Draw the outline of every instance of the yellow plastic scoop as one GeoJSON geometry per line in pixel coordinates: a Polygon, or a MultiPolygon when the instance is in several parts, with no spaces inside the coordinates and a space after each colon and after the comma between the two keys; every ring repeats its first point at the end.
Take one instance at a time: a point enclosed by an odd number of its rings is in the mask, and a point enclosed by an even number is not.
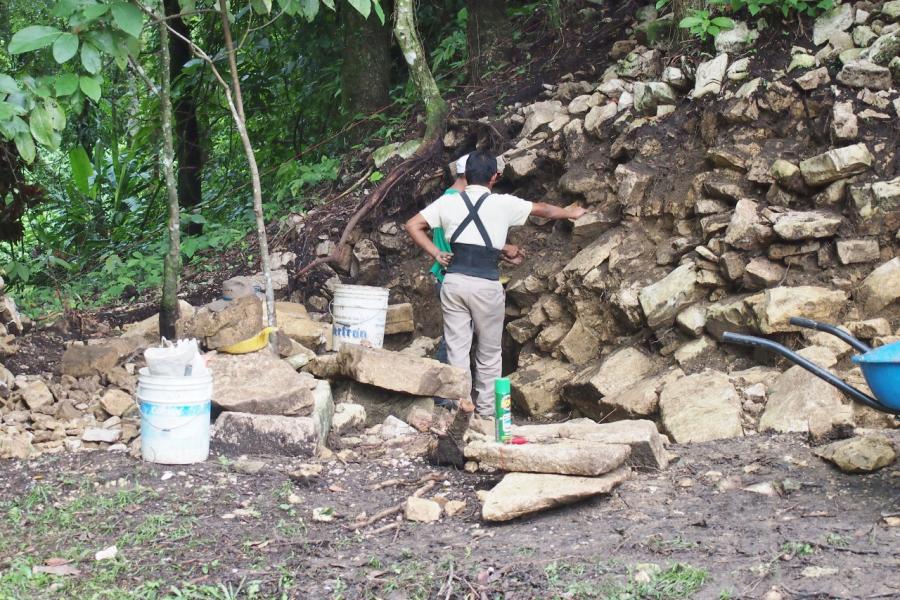
{"type": "Polygon", "coordinates": [[[269,335],[278,329],[274,327],[266,327],[259,333],[252,337],[237,343],[218,349],[222,352],[233,354],[245,354],[259,351],[267,345],[269,335]]]}

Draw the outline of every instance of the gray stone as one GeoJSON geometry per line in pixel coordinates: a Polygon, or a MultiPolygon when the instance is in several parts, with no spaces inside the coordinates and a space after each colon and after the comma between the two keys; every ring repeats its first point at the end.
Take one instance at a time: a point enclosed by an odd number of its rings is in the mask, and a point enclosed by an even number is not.
{"type": "Polygon", "coordinates": [[[442,511],[441,506],[435,501],[414,496],[410,496],[407,500],[404,506],[404,515],[407,520],[417,522],[428,523],[432,523],[440,519],[442,511]]]}
{"type": "Polygon", "coordinates": [[[869,61],[860,59],[847,62],[837,76],[837,80],[844,85],[855,88],[866,88],[874,90],[887,90],[891,89],[891,72],[888,67],[882,66],[869,61]]]}
{"type": "Polygon", "coordinates": [[[581,319],[578,319],[561,340],[558,345],[559,352],[571,363],[575,365],[581,365],[586,363],[596,357],[600,350],[600,340],[596,333],[585,325],[581,319]]]}
{"type": "Polygon", "coordinates": [[[465,458],[478,462],[481,467],[513,472],[552,473],[564,475],[595,476],[607,473],[621,466],[629,456],[631,450],[628,445],[620,444],[616,445],[569,439],[561,439],[543,443],[530,443],[522,445],[512,445],[494,442],[471,441],[464,449],[465,458]]]}
{"type": "Polygon", "coordinates": [[[584,129],[597,137],[601,137],[601,129],[605,122],[613,120],[618,112],[618,107],[615,101],[598,106],[592,107],[587,114],[584,120],[584,129]]]}
{"type": "Polygon", "coordinates": [[[542,474],[510,473],[487,494],[482,509],[482,518],[487,521],[498,522],[506,521],[559,506],[568,504],[609,492],[627,479],[631,473],[630,467],[624,467],[600,477],[575,477],[562,475],[542,474]]]}
{"type": "Polygon", "coordinates": [[[655,114],[657,106],[674,104],[677,102],[675,93],[669,84],[662,82],[647,82],[649,83],[636,82],[634,85],[634,106],[635,110],[642,114],[655,114]]]}
{"type": "Polygon", "coordinates": [[[760,332],[767,334],[800,330],[789,323],[789,319],[794,316],[803,317],[832,323],[845,307],[848,299],[847,292],[814,286],[799,286],[797,287],[779,287],[765,291],[762,296],[762,301],[751,307],[756,315],[760,332]]]}
{"type": "Polygon", "coordinates": [[[874,262],[880,259],[880,251],[878,241],[874,239],[861,239],[857,240],[838,240],[836,245],[838,257],[841,263],[845,265],[860,263],[874,262]]]}
{"type": "Polygon", "coordinates": [[[95,428],[87,428],[81,436],[81,440],[87,442],[98,442],[113,443],[119,440],[122,431],[118,429],[95,428]]]}
{"type": "Polygon", "coordinates": [[[362,405],[353,403],[339,403],[335,405],[334,416],[332,420],[332,431],[339,436],[343,436],[355,431],[359,431],[365,427],[367,418],[366,408],[362,405]]]}
{"type": "Polygon", "coordinates": [[[84,345],[73,345],[66,349],[63,355],[61,368],[62,374],[78,378],[104,374],[113,368],[123,358],[140,349],[146,345],[143,339],[138,337],[123,337],[108,339],[96,344],[84,345]]]}
{"type": "Polygon", "coordinates": [[[110,415],[119,417],[124,416],[137,409],[137,405],[131,394],[121,390],[115,389],[109,389],[103,396],[100,401],[101,407],[110,415]]]}
{"type": "Polygon", "coordinates": [[[617,166],[614,172],[618,188],[618,199],[625,213],[634,216],[641,216],[645,195],[653,180],[653,170],[635,161],[617,166]]]}
{"type": "Polygon", "coordinates": [[[757,31],[749,29],[744,21],[734,21],[734,26],[733,28],[720,31],[715,37],[714,43],[717,53],[739,54],[745,51],[751,47],[759,35],[757,31]]]}
{"type": "Polygon", "coordinates": [[[29,384],[21,389],[21,397],[30,410],[35,410],[53,404],[54,400],[53,395],[47,385],[42,381],[36,381],[29,384]]]}
{"type": "Polygon", "coordinates": [[[764,223],[760,217],[758,204],[752,200],[742,199],[737,203],[726,228],[724,241],[736,248],[744,250],[756,249],[766,244],[774,235],[771,227],[764,223]]]}
{"type": "Polygon", "coordinates": [[[208,364],[213,376],[213,403],[224,410],[259,414],[294,415],[310,415],[314,402],[313,392],[317,381],[308,375],[297,373],[292,366],[265,350],[243,355],[218,354],[210,358],[208,364]]]}
{"type": "Polygon", "coordinates": [[[816,450],[815,454],[833,463],[842,471],[849,473],[864,473],[873,472],[892,464],[896,458],[896,451],[888,438],[880,434],[871,434],[864,436],[843,440],[826,445],[816,450]]]}
{"type": "Polygon", "coordinates": [[[814,23],[813,36],[813,42],[817,47],[828,41],[831,34],[836,31],[846,31],[852,27],[854,23],[854,10],[852,4],[848,3],[844,3],[837,6],[832,10],[818,17],[814,23]]]}
{"type": "Polygon", "coordinates": [[[804,90],[808,91],[816,89],[830,83],[831,79],[826,67],[821,67],[817,69],[811,70],[796,78],[795,79],[796,83],[804,90]]]}
{"type": "Polygon", "coordinates": [[[213,310],[218,307],[205,306],[197,310],[192,318],[185,325],[184,336],[192,338],[196,338],[206,347],[210,349],[220,349],[251,338],[258,334],[263,328],[263,303],[255,294],[238,298],[224,303],[224,307],[218,310],[213,310]]]}
{"type": "Polygon", "coordinates": [[[520,138],[526,138],[537,129],[542,126],[550,123],[556,119],[558,115],[565,113],[565,109],[560,101],[553,100],[534,103],[526,108],[526,121],[519,135],[520,138]]]}
{"type": "Polygon", "coordinates": [[[723,53],[718,55],[715,59],[700,64],[697,69],[695,79],[695,87],[691,94],[691,98],[698,99],[708,94],[717,95],[721,90],[729,60],[728,55],[723,53]]]}
{"type": "Polygon", "coordinates": [[[652,373],[657,368],[654,362],[646,355],[634,348],[626,347],[608,356],[599,366],[591,366],[581,371],[563,390],[563,397],[588,417],[604,418],[606,412],[601,405],[604,396],[614,396],[623,392],[652,373]]]}
{"type": "Polygon", "coordinates": [[[558,410],[562,401],[561,392],[565,384],[570,382],[574,371],[572,367],[562,362],[546,358],[542,358],[510,375],[512,391],[512,400],[515,407],[529,416],[540,416],[558,410]]]}
{"type": "Polygon", "coordinates": [[[635,418],[648,417],[658,412],[659,391],[669,382],[685,375],[679,368],[673,368],[666,372],[640,381],[617,394],[601,397],[599,410],[604,414],[605,421],[613,421],[625,418],[635,418]]]}
{"type": "Polygon", "coordinates": [[[743,436],[741,421],[741,403],[737,392],[726,375],[715,371],[707,371],[679,379],[670,383],[663,388],[660,394],[660,411],[663,425],[677,443],[699,442],[743,436]]]}
{"type": "Polygon", "coordinates": [[[390,414],[385,420],[381,427],[381,436],[385,439],[393,439],[410,435],[415,435],[418,431],[409,424],[390,414]]]}
{"type": "Polygon", "coordinates": [[[853,29],[852,35],[854,44],[858,47],[868,47],[879,37],[869,26],[858,26],[853,29]]]}
{"type": "Polygon", "coordinates": [[[697,339],[692,340],[682,345],[674,352],[673,357],[679,366],[687,372],[692,373],[699,371],[709,366],[710,362],[713,358],[717,347],[716,342],[707,336],[703,336],[697,339]]]}
{"type": "Polygon", "coordinates": [[[679,90],[686,90],[690,85],[690,80],[685,75],[681,68],[671,67],[671,66],[664,69],[661,77],[662,81],[679,90]]]}
{"type": "MultiPolygon", "coordinates": [[[[877,65],[888,66],[894,58],[900,54],[900,31],[896,31],[879,36],[860,56],[861,59],[869,61],[877,65]]],[[[863,28],[857,28],[858,30],[863,28]]]]}
{"type": "Polygon", "coordinates": [[[5,432],[0,429],[0,459],[27,459],[38,453],[32,445],[33,434],[29,432],[19,432],[15,431],[5,432]]]}
{"type": "Polygon", "coordinates": [[[524,179],[533,175],[538,171],[538,157],[535,151],[529,150],[519,155],[507,158],[506,168],[504,172],[506,176],[513,180],[519,180],[524,179]]]}
{"type": "Polygon", "coordinates": [[[833,107],[832,124],[831,129],[835,140],[842,142],[852,141],[858,138],[858,120],[856,115],[853,110],[853,105],[852,101],[847,101],[843,102],[836,102],[833,107]]]}
{"type": "Polygon", "coordinates": [[[654,327],[670,324],[680,311],[694,303],[702,297],[702,291],[697,285],[697,272],[694,263],[686,263],[677,268],[664,278],[649,286],[642,288],[639,294],[639,300],[649,326],[654,327]]]}
{"type": "Polygon", "coordinates": [[[383,423],[388,416],[393,416],[405,422],[413,424],[426,430],[432,425],[434,406],[434,401],[432,397],[414,396],[383,389],[347,380],[339,380],[334,383],[334,395],[336,402],[360,405],[365,409],[366,426],[373,426],[383,423]]]}
{"type": "Polygon", "coordinates": [[[885,16],[895,21],[900,19],[900,0],[891,0],[884,3],[881,8],[881,13],[885,16]]]}
{"type": "Polygon", "coordinates": [[[676,318],[676,326],[684,332],[694,337],[700,337],[706,325],[706,308],[700,306],[694,305],[680,312],[676,318]]]}
{"type": "Polygon", "coordinates": [[[239,412],[222,412],[216,421],[213,439],[228,452],[251,454],[271,454],[289,456],[311,456],[315,454],[319,440],[319,433],[315,419],[311,417],[297,417],[243,413],[239,412]]]}
{"type": "Polygon", "coordinates": [[[855,145],[834,149],[801,162],[799,166],[802,174],[807,184],[813,186],[819,186],[860,173],[864,172],[870,168],[874,159],[864,142],[855,145]]]}
{"type": "Polygon", "coordinates": [[[436,396],[446,398],[460,398],[469,395],[469,374],[464,370],[443,364],[435,360],[414,357],[380,349],[371,349],[353,345],[343,345],[337,357],[337,368],[342,375],[359,382],[389,390],[419,396],[436,396]]]}
{"type": "Polygon", "coordinates": [[[900,257],[895,257],[873,270],[864,280],[860,286],[857,295],[857,300],[862,304],[865,315],[876,315],[885,308],[894,303],[900,298],[900,257]]]}
{"type": "Polygon", "coordinates": [[[841,215],[821,210],[819,211],[789,211],[780,215],[775,221],[773,228],[776,233],[783,239],[791,241],[821,238],[831,237],[835,235],[842,222],[841,215]]]}
{"type": "Polygon", "coordinates": [[[377,247],[373,241],[365,237],[355,244],[352,251],[352,256],[350,272],[352,277],[358,282],[362,284],[370,284],[376,281],[381,270],[381,259],[377,247]]]}
{"type": "Polygon", "coordinates": [[[819,439],[829,436],[835,429],[852,426],[852,411],[849,405],[843,404],[842,393],[832,386],[798,366],[793,366],[780,376],[768,389],[768,402],[759,423],[759,431],[775,431],[783,433],[798,432],[810,433],[813,437],[819,439]]]}
{"type": "Polygon", "coordinates": [[[745,270],[744,275],[744,279],[745,287],[752,291],[761,290],[779,285],[784,278],[787,270],[782,266],[767,259],[761,257],[757,257],[750,261],[745,270]]]}
{"type": "Polygon", "coordinates": [[[890,323],[886,318],[876,318],[863,321],[851,321],[844,324],[845,328],[855,337],[862,339],[871,339],[880,336],[890,336],[892,331],[890,323]]]}

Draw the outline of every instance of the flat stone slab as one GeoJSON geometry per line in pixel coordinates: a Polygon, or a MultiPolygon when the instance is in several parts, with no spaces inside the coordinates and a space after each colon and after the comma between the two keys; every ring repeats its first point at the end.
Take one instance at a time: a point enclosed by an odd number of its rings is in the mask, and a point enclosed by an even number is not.
{"type": "Polygon", "coordinates": [[[509,473],[487,494],[482,509],[482,518],[487,521],[498,522],[506,521],[559,506],[569,504],[601,494],[607,494],[627,479],[631,473],[631,468],[622,467],[601,477],[577,477],[561,475],[520,473],[509,473]]]}
{"type": "Polygon", "coordinates": [[[467,445],[464,452],[466,458],[477,461],[480,465],[512,472],[547,473],[570,475],[595,476],[609,472],[622,465],[631,452],[630,447],[622,444],[616,445],[567,439],[560,439],[543,443],[530,443],[519,445],[474,441],[467,445]]]}
{"type": "Polygon", "coordinates": [[[607,423],[601,423],[585,418],[580,418],[561,423],[538,425],[514,426],[511,430],[512,436],[520,436],[531,442],[540,442],[556,438],[573,439],[606,444],[626,444],[632,449],[625,463],[634,467],[658,470],[668,467],[669,456],[665,448],[666,439],[659,432],[655,423],[649,420],[626,420],[607,423]]]}
{"type": "Polygon", "coordinates": [[[469,374],[465,371],[428,358],[421,358],[380,349],[370,349],[354,345],[343,345],[337,356],[337,370],[344,376],[356,381],[388,390],[419,396],[434,396],[454,399],[468,396],[470,392],[469,374]]]}
{"type": "Polygon", "coordinates": [[[798,432],[809,433],[815,438],[826,438],[835,428],[852,426],[852,407],[844,404],[842,393],[829,384],[798,366],[793,366],[783,373],[769,388],[767,404],[759,422],[759,431],[774,431],[782,433],[798,432]]]}
{"type": "Polygon", "coordinates": [[[309,416],[312,410],[316,380],[308,375],[298,373],[289,364],[264,349],[256,353],[241,355],[217,354],[210,359],[209,367],[213,375],[213,404],[227,411],[294,416],[309,416]]]}
{"type": "Polygon", "coordinates": [[[737,392],[726,375],[712,370],[679,379],[665,386],[660,395],[660,409],[663,425],[677,443],[700,442],[744,436],[741,421],[741,402],[737,392]]]}
{"type": "Polygon", "coordinates": [[[311,456],[315,454],[317,443],[319,438],[315,419],[311,417],[292,417],[273,415],[264,415],[234,412],[223,412],[216,421],[213,439],[230,452],[245,454],[270,454],[290,456],[311,456]]]}

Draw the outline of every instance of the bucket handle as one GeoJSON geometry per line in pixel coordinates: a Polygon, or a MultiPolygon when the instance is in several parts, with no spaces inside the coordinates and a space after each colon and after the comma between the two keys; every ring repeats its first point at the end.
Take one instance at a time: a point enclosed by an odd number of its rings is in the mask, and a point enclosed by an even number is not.
{"type": "Polygon", "coordinates": [[[203,417],[208,417],[207,413],[202,413],[197,415],[185,422],[179,425],[172,427],[165,428],[155,425],[147,416],[142,416],[142,421],[147,423],[150,427],[158,431],[166,433],[174,431],[185,427],[194,423],[198,418],[203,417]]]}
{"type": "MultiPolygon", "coordinates": [[[[339,321],[335,316],[333,311],[333,307],[334,301],[330,301],[328,305],[328,311],[332,318],[333,324],[336,324],[348,327],[355,327],[363,324],[375,319],[379,315],[373,315],[355,322],[351,322],[339,321]]],[[[359,307],[362,308],[367,308],[365,307],[359,307]]]]}

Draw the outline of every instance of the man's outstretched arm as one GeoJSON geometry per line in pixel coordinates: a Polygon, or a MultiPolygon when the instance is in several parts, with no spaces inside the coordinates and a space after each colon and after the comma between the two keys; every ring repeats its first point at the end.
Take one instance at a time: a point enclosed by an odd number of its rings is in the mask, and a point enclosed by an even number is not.
{"type": "Polygon", "coordinates": [[[417,245],[444,267],[448,267],[452,259],[452,253],[441,252],[429,237],[428,232],[430,228],[427,222],[421,214],[416,214],[406,222],[405,227],[406,231],[417,245]]]}
{"type": "Polygon", "coordinates": [[[584,215],[587,211],[583,207],[563,208],[550,204],[541,202],[534,202],[532,208],[531,215],[537,217],[555,220],[572,219],[577,219],[584,215]]]}

